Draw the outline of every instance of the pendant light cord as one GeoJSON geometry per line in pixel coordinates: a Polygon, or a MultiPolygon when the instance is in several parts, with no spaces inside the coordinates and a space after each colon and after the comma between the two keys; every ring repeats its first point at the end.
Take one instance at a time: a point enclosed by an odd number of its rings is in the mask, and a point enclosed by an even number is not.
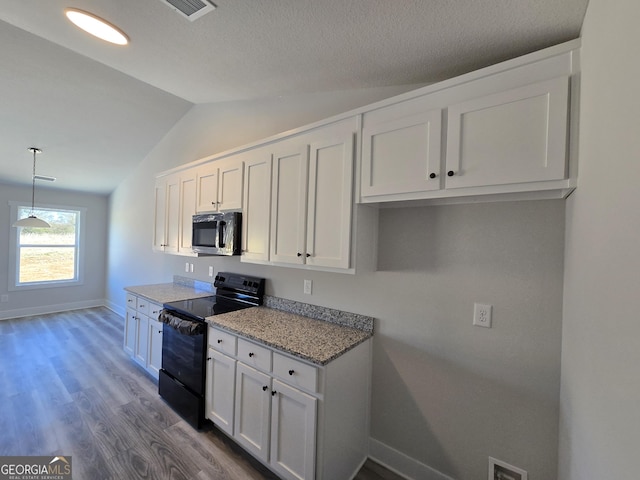
{"type": "Polygon", "coordinates": [[[33,216],[35,201],[35,185],[36,177],[35,179],[36,171],[36,154],[41,152],[41,150],[35,147],[31,147],[30,149],[33,153],[33,163],[32,186],[32,200],[31,211],[30,216],[33,216]]]}

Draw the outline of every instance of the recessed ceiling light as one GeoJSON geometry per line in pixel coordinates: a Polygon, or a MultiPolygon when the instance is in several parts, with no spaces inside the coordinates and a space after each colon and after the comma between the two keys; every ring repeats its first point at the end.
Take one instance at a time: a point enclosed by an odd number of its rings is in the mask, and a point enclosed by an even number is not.
{"type": "Polygon", "coordinates": [[[67,8],[64,13],[70,21],[80,28],[88,33],[108,42],[120,45],[126,45],[129,41],[128,37],[119,29],[106,21],[90,13],[80,10],[72,8],[67,8]]]}

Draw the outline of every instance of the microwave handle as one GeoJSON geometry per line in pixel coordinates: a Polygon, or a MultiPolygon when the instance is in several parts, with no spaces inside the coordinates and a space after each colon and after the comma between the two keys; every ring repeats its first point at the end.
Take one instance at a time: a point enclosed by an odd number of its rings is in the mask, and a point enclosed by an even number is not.
{"type": "Polygon", "coordinates": [[[228,223],[224,221],[220,221],[219,223],[218,221],[218,247],[221,248],[225,248],[225,239],[226,223],[228,223]]]}

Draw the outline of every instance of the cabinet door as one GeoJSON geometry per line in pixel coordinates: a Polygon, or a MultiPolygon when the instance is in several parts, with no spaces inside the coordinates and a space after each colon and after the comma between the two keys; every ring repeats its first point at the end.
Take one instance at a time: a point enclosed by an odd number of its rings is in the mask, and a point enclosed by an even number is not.
{"type": "Polygon", "coordinates": [[[205,400],[205,412],[206,418],[210,419],[218,427],[229,435],[233,435],[234,407],[235,380],[236,370],[236,360],[220,353],[209,347],[207,353],[207,366],[205,400]]]}
{"type": "Polygon", "coordinates": [[[127,308],[126,311],[124,331],[124,348],[125,352],[131,356],[134,356],[135,352],[136,344],[136,338],[137,324],[136,311],[131,308],[127,308]]]}
{"type": "Polygon", "coordinates": [[[370,196],[438,190],[440,186],[441,140],[441,121],[442,113],[439,108],[421,113],[372,125],[363,129],[362,138],[362,166],[361,193],[363,197],[370,196]]]}
{"type": "Polygon", "coordinates": [[[180,187],[180,176],[176,174],[168,177],[166,185],[166,239],[164,252],[171,253],[177,253],[178,251],[180,224],[180,210],[181,206],[180,187]]]}
{"type": "Polygon", "coordinates": [[[134,359],[145,368],[147,368],[148,356],[148,342],[149,338],[148,329],[149,321],[148,317],[137,312],[136,315],[136,339],[134,353],[134,359]]]}
{"type": "Polygon", "coordinates": [[[241,159],[237,157],[231,157],[231,158],[220,161],[219,170],[218,207],[218,211],[242,210],[243,167],[243,163],[241,159]]]}
{"type": "Polygon", "coordinates": [[[162,323],[149,317],[148,324],[148,338],[147,369],[155,378],[159,378],[159,371],[162,366],[162,347],[163,325],[162,323]]]}
{"type": "Polygon", "coordinates": [[[315,470],[316,430],[316,405],[317,399],[285,384],[277,380],[273,380],[273,389],[271,423],[270,461],[272,467],[282,478],[294,480],[305,479],[313,479],[315,470]]]}
{"type": "Polygon", "coordinates": [[[449,109],[446,169],[446,189],[520,183],[564,179],[566,175],[568,93],[568,78],[563,77],[452,105],[449,109]]]}
{"type": "Polygon", "coordinates": [[[180,224],[178,252],[183,253],[192,253],[192,218],[196,211],[196,175],[195,171],[182,172],[180,183],[180,224]]]}
{"type": "Polygon", "coordinates": [[[167,204],[166,189],[166,178],[161,176],[156,182],[154,192],[154,219],[153,242],[152,247],[153,251],[163,251],[166,243],[166,217],[167,213],[166,208],[167,204]]]}
{"type": "Polygon", "coordinates": [[[307,220],[306,225],[306,252],[305,260],[308,265],[341,268],[348,268],[350,259],[353,165],[353,134],[348,136],[330,138],[311,144],[310,155],[307,220]]]}
{"type": "Polygon", "coordinates": [[[271,202],[271,173],[272,163],[271,154],[266,152],[253,152],[244,160],[244,198],[242,244],[242,261],[268,261],[269,257],[271,202]]]}
{"type": "Polygon", "coordinates": [[[307,189],[308,161],[309,152],[308,145],[295,145],[291,147],[282,149],[273,156],[272,208],[270,257],[271,261],[295,264],[303,264],[305,260],[305,231],[307,207],[306,195],[307,189]]]}
{"type": "Polygon", "coordinates": [[[234,438],[251,453],[264,461],[268,461],[268,455],[271,395],[271,378],[267,375],[237,361],[234,427],[235,431],[234,438]]]}
{"type": "Polygon", "coordinates": [[[197,167],[197,200],[196,213],[216,212],[218,208],[218,167],[214,161],[197,167]]]}

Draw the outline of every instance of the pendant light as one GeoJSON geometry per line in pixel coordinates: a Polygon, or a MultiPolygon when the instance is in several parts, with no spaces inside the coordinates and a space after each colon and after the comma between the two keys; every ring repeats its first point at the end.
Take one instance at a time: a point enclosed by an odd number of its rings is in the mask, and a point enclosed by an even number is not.
{"type": "Polygon", "coordinates": [[[32,194],[31,211],[29,216],[25,218],[18,220],[12,224],[13,227],[31,227],[46,228],[50,227],[50,224],[43,220],[38,218],[34,215],[35,193],[36,169],[36,155],[42,152],[39,148],[32,147],[27,149],[33,153],[33,164],[32,187],[32,194]]]}

